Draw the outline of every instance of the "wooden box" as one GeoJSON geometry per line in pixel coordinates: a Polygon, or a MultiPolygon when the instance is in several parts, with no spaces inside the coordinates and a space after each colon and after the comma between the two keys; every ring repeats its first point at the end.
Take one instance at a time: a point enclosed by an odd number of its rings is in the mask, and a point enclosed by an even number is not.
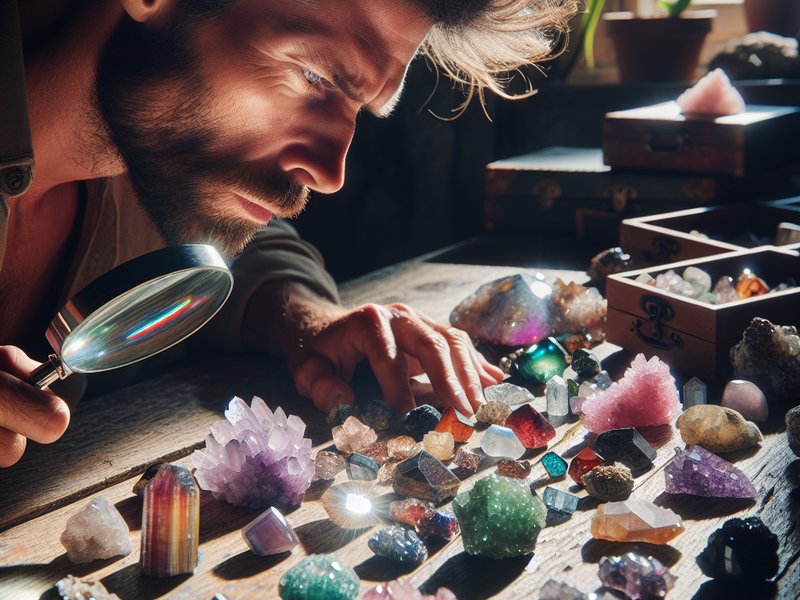
{"type": "Polygon", "coordinates": [[[608,313],[607,340],[635,353],[659,357],[675,370],[708,381],[733,376],[729,355],[730,349],[742,339],[742,334],[754,317],[763,317],[778,325],[800,325],[800,287],[720,305],[710,304],[661,290],[634,280],[644,272],[654,277],[672,268],[680,275],[687,266],[695,266],[709,273],[713,282],[726,275],[736,278],[745,268],[760,276],[772,287],[792,279],[800,283],[800,253],[791,248],[763,247],[679,262],[648,269],[641,269],[609,276],[607,282],[608,313]]]}
{"type": "Polygon", "coordinates": [[[674,101],[650,106],[605,114],[603,150],[605,163],[615,168],[630,168],[716,174],[743,177],[792,165],[800,159],[800,137],[796,134],[800,127],[800,107],[750,105],[743,114],[718,117],[699,115],[684,116],[674,101]]]}

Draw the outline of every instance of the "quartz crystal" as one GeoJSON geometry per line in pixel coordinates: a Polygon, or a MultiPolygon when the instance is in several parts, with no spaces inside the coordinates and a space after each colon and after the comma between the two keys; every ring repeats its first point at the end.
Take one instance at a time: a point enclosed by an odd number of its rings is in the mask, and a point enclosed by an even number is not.
{"type": "Polygon", "coordinates": [[[622,556],[604,557],[600,560],[598,576],[603,585],[610,588],[620,590],[633,600],[644,599],[663,598],[673,586],[677,577],[673,576],[663,564],[653,557],[646,557],[633,553],[628,553],[622,556]]]}
{"type": "Polygon", "coordinates": [[[601,372],[601,364],[597,356],[587,349],[579,348],[572,356],[571,368],[575,371],[578,376],[583,379],[593,377],[601,372]]]}
{"type": "Polygon", "coordinates": [[[381,512],[376,505],[376,493],[372,483],[361,481],[351,481],[346,483],[333,486],[326,490],[321,499],[323,507],[331,520],[340,527],[346,529],[359,529],[372,526],[381,521],[381,512]]]}
{"type": "Polygon", "coordinates": [[[388,485],[392,483],[394,479],[394,475],[399,462],[393,460],[383,464],[380,468],[377,475],[377,482],[382,485],[388,485]]]}
{"type": "Polygon", "coordinates": [[[740,413],[746,420],[753,421],[763,422],[767,420],[769,413],[767,401],[762,391],[754,384],[748,381],[742,380],[732,380],[726,386],[724,390],[720,406],[732,409],[740,413]]]}
{"type": "Polygon", "coordinates": [[[504,403],[510,406],[514,406],[531,402],[537,398],[527,389],[510,383],[502,383],[496,385],[490,386],[484,389],[484,396],[487,401],[495,401],[504,403]]]}
{"type": "Polygon", "coordinates": [[[461,482],[444,464],[429,453],[423,450],[419,454],[400,463],[396,470],[393,485],[394,491],[403,496],[427,500],[439,504],[451,499],[457,492],[461,482]]]}
{"type": "Polygon", "coordinates": [[[787,429],[787,435],[790,448],[794,453],[795,455],[800,456],[800,405],[786,412],[785,418],[785,422],[787,429]]]}
{"type": "Polygon", "coordinates": [[[756,498],[757,493],[753,485],[743,472],[730,463],[699,446],[689,445],[684,451],[676,447],[676,454],[665,469],[666,492],[674,494],[689,494],[707,497],[756,498]]]}
{"type": "Polygon", "coordinates": [[[419,565],[427,559],[428,553],[425,545],[416,533],[399,526],[388,526],[380,529],[372,535],[368,541],[368,547],[377,555],[386,557],[391,560],[415,565],[419,565]]]}
{"type": "Polygon", "coordinates": [[[599,499],[604,502],[620,502],[629,498],[634,486],[634,480],[630,470],[626,467],[614,465],[600,465],[581,476],[581,482],[589,495],[599,499]]]}
{"type": "Polygon", "coordinates": [[[505,421],[512,411],[509,405],[498,401],[489,401],[480,406],[476,414],[476,420],[479,422],[497,425],[504,425],[505,421]]]}
{"type": "Polygon", "coordinates": [[[301,419],[293,415],[287,417],[280,407],[273,413],[260,398],[254,397],[250,407],[240,398],[233,398],[224,414],[226,419],[211,424],[211,435],[207,436],[205,449],[194,451],[191,456],[199,486],[205,490],[210,490],[215,498],[255,510],[262,510],[271,505],[298,506],[315,473],[314,463],[311,459],[311,440],[303,437],[305,425],[301,419]]]}
{"type": "Polygon", "coordinates": [[[377,479],[379,468],[375,460],[366,456],[358,454],[352,454],[346,462],[346,468],[349,479],[354,480],[360,480],[369,481],[377,479]]]}
{"type": "Polygon", "coordinates": [[[538,536],[546,521],[546,510],[541,500],[531,494],[527,485],[520,480],[495,475],[491,475],[478,480],[472,489],[457,496],[453,502],[453,508],[461,530],[463,544],[466,551],[471,554],[497,559],[525,555],[534,550],[538,536]]]}
{"type": "Polygon", "coordinates": [[[694,297],[694,287],[676,272],[671,269],[663,273],[659,273],[654,280],[649,284],[659,289],[664,290],[679,295],[690,297],[694,297]]]}
{"type": "Polygon", "coordinates": [[[578,506],[579,501],[579,497],[549,486],[545,488],[542,499],[545,506],[550,509],[560,512],[570,514],[574,513],[578,506]]]}
{"type": "Polygon", "coordinates": [[[448,431],[446,432],[431,431],[423,436],[423,449],[441,461],[449,460],[453,455],[455,445],[453,434],[448,431]]]}
{"type": "Polygon", "coordinates": [[[698,445],[712,452],[730,452],[750,447],[761,442],[763,437],[759,429],[754,423],[747,421],[736,411],[715,405],[699,405],[686,410],[677,421],[676,426],[680,431],[682,440],[688,445],[698,445]]]}
{"type": "Polygon", "coordinates": [[[463,472],[464,475],[468,476],[477,472],[479,463],[479,458],[476,454],[461,447],[457,450],[452,462],[452,464],[456,466],[459,471],[463,472]]]}
{"type": "Polygon", "coordinates": [[[378,585],[370,589],[363,595],[361,600],[458,600],[452,592],[446,588],[439,588],[435,595],[423,595],[412,585],[407,582],[391,581],[387,583],[378,585]]]}
{"type": "Polygon", "coordinates": [[[154,478],[145,488],[142,514],[141,547],[140,561],[145,575],[157,577],[167,577],[192,572],[198,563],[199,521],[200,497],[199,490],[189,470],[183,467],[167,464],[163,464],[154,478]]]}
{"type": "Polygon", "coordinates": [[[116,508],[105,497],[97,497],[67,520],[65,529],[60,538],[61,543],[67,551],[67,555],[70,561],[77,564],[89,562],[98,559],[104,559],[116,556],[126,556],[132,552],[128,526],[116,508]]]}
{"type": "Polygon", "coordinates": [[[683,411],[694,406],[707,404],[707,386],[698,377],[692,377],[683,387],[683,411]]]}
{"type": "Polygon", "coordinates": [[[655,356],[648,361],[643,354],[638,354],[621,379],[604,390],[598,390],[586,399],[581,407],[583,423],[586,428],[595,433],[599,433],[611,429],[657,425],[672,423],[680,413],[681,407],[678,390],[667,365],[655,356]]]}
{"type": "Polygon", "coordinates": [[[620,502],[611,502],[599,505],[591,524],[591,532],[594,538],[613,541],[630,542],[638,541],[656,544],[666,544],[684,531],[681,518],[671,510],[657,506],[649,501],[635,499],[630,499],[620,502]]]}
{"type": "Polygon", "coordinates": [[[569,403],[568,388],[567,383],[559,376],[555,376],[547,382],[546,391],[546,402],[548,419],[552,422],[555,419],[560,425],[570,413],[569,403]]]}
{"type": "Polygon", "coordinates": [[[345,461],[342,456],[332,452],[326,451],[318,451],[314,459],[315,470],[313,480],[332,480],[340,472],[345,470],[345,461]]]}
{"type": "Polygon", "coordinates": [[[420,451],[423,447],[410,436],[401,435],[387,441],[387,452],[389,457],[394,459],[403,460],[410,458],[420,451]]]}
{"type": "Polygon", "coordinates": [[[530,405],[523,405],[512,413],[506,420],[505,426],[512,430],[526,448],[539,448],[547,445],[548,442],[554,438],[556,434],[553,425],[546,420],[543,416],[530,405]]]}
{"type": "Polygon", "coordinates": [[[412,527],[416,528],[419,521],[436,513],[436,507],[432,503],[414,498],[409,498],[405,500],[392,502],[389,508],[391,516],[397,521],[404,523],[412,527]]]}
{"type": "Polygon", "coordinates": [[[500,475],[520,479],[526,479],[530,474],[532,467],[528,461],[519,461],[505,459],[498,461],[497,468],[497,474],[500,475]]]}
{"type": "Polygon", "coordinates": [[[485,431],[481,441],[481,448],[486,455],[497,458],[504,457],[510,458],[516,460],[522,457],[527,450],[511,428],[492,425],[485,431]]]}
{"type": "Polygon", "coordinates": [[[399,425],[397,417],[393,409],[382,400],[373,400],[367,407],[361,415],[363,422],[376,431],[384,431],[396,429],[399,425]]]}
{"type": "Polygon", "coordinates": [[[723,304],[740,300],[739,296],[734,287],[732,278],[728,276],[722,276],[716,283],[712,291],[716,298],[715,300],[715,304],[723,304]]]}
{"type": "Polygon", "coordinates": [[[353,600],[358,596],[360,580],[352,568],[345,565],[334,554],[315,554],[307,557],[299,563],[288,569],[279,582],[279,595],[284,600],[353,600]]]}
{"type": "Polygon", "coordinates": [[[564,476],[567,471],[567,463],[559,456],[553,452],[548,452],[542,456],[541,462],[550,477],[556,478],[564,476]]]}
{"type": "Polygon", "coordinates": [[[532,346],[514,360],[514,367],[517,373],[525,379],[545,384],[554,376],[562,376],[567,366],[567,351],[552,337],[543,340],[532,346]]]}
{"type": "Polygon", "coordinates": [[[733,518],[725,522],[721,528],[712,533],[708,539],[708,545],[696,559],[701,571],[710,578],[730,578],[754,581],[761,581],[775,577],[779,568],[779,559],[778,554],[779,538],[756,516],[745,518],[733,518]]]}
{"type": "Polygon", "coordinates": [[[605,431],[598,435],[593,446],[594,451],[606,461],[614,462],[618,461],[630,468],[635,477],[653,468],[652,462],[657,458],[657,453],[635,428],[625,428],[605,431]]]}
{"type": "Polygon", "coordinates": [[[113,593],[108,592],[101,582],[86,578],[77,578],[72,575],[68,575],[63,579],[59,580],[55,585],[57,591],[63,600],[120,600],[119,596],[113,593]]]}
{"type": "Polygon", "coordinates": [[[410,436],[418,442],[422,441],[424,434],[429,432],[435,430],[442,416],[441,413],[430,405],[423,404],[410,411],[403,419],[403,427],[410,436]]]}
{"type": "Polygon", "coordinates": [[[333,428],[332,433],[333,440],[336,447],[340,452],[349,453],[357,453],[365,449],[377,440],[377,434],[371,428],[360,421],[355,416],[349,416],[342,425],[333,428]]]}
{"type": "Polygon", "coordinates": [[[248,546],[256,555],[263,556],[273,555],[289,551],[299,544],[299,540],[292,527],[277,509],[271,507],[245,526],[242,530],[243,537],[248,546]]]}
{"type": "Polygon", "coordinates": [[[604,464],[604,462],[592,449],[587,447],[572,459],[568,471],[569,476],[580,486],[582,483],[582,476],[596,467],[604,464]]]}
{"type": "Polygon", "coordinates": [[[473,433],[474,429],[468,419],[458,411],[452,407],[448,407],[442,415],[441,419],[437,425],[435,431],[438,432],[449,432],[452,436],[455,442],[462,443],[467,442],[473,433]]]}
{"type": "Polygon", "coordinates": [[[557,279],[553,285],[553,294],[551,298],[551,334],[556,337],[574,333],[582,333],[595,342],[599,343],[605,340],[605,330],[607,314],[607,302],[596,288],[587,288],[575,282],[565,284],[561,279],[557,279]]]}
{"type": "Polygon", "coordinates": [[[438,509],[434,513],[419,520],[416,526],[416,530],[420,538],[424,540],[438,539],[446,542],[452,540],[459,531],[458,523],[454,513],[445,509],[438,509]]]}

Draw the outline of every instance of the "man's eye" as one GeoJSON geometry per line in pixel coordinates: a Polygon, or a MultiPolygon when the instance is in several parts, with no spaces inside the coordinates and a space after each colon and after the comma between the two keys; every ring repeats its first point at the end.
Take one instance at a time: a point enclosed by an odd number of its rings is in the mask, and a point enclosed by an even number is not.
{"type": "Polygon", "coordinates": [[[306,68],[302,68],[302,74],[307,81],[311,84],[315,84],[322,79],[319,75],[306,68]]]}

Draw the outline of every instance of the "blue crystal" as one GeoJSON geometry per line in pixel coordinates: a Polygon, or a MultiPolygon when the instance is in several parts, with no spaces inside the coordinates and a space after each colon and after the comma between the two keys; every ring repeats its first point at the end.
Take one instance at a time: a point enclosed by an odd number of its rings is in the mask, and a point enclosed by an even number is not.
{"type": "Polygon", "coordinates": [[[553,452],[548,452],[543,455],[541,461],[543,466],[551,477],[561,477],[565,475],[567,471],[567,463],[559,456],[553,452]]]}
{"type": "Polygon", "coordinates": [[[428,554],[426,546],[414,532],[399,526],[389,526],[378,530],[368,541],[368,547],[377,555],[383,556],[396,561],[418,565],[427,560],[428,554]]]}
{"type": "Polygon", "coordinates": [[[440,539],[444,541],[450,541],[459,531],[459,527],[455,515],[452,511],[444,509],[438,509],[434,514],[424,518],[419,521],[416,526],[419,537],[425,540],[432,539],[440,539]]]}
{"type": "Polygon", "coordinates": [[[518,374],[528,380],[534,380],[542,384],[547,383],[554,375],[562,376],[567,366],[566,357],[568,353],[553,337],[542,340],[532,346],[514,360],[514,367],[518,374]]]}
{"type": "Polygon", "coordinates": [[[574,513],[577,508],[579,501],[579,497],[575,495],[567,493],[552,487],[546,487],[542,498],[545,505],[549,508],[556,511],[570,514],[574,513]]]}

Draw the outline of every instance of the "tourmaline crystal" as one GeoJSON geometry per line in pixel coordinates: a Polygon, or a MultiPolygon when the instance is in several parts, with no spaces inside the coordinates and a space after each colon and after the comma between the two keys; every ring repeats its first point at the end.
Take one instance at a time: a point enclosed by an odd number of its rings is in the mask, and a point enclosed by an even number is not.
{"type": "Polygon", "coordinates": [[[554,438],[556,434],[553,425],[546,420],[543,416],[530,405],[523,405],[512,413],[506,420],[505,426],[512,430],[526,448],[539,448],[547,445],[548,442],[554,438]]]}
{"type": "Polygon", "coordinates": [[[57,591],[63,600],[120,600],[119,596],[113,593],[108,592],[101,582],[86,578],[77,578],[72,575],[68,575],[63,579],[59,580],[55,585],[57,591]]]}
{"type": "Polygon", "coordinates": [[[683,387],[683,411],[694,406],[707,404],[707,386],[698,377],[692,377],[683,387]]]}
{"type": "Polygon", "coordinates": [[[535,547],[539,532],[545,526],[546,516],[545,506],[539,498],[533,496],[525,483],[520,480],[494,475],[478,480],[472,489],[457,496],[453,502],[453,508],[461,529],[464,548],[470,554],[498,559],[519,556],[532,552],[535,547]]]}
{"type": "Polygon", "coordinates": [[[476,414],[476,420],[479,422],[497,425],[504,425],[505,421],[512,411],[509,405],[498,401],[489,401],[480,406],[476,414]]]}
{"type": "Polygon", "coordinates": [[[548,452],[542,456],[541,460],[542,464],[550,477],[556,478],[564,476],[567,471],[567,463],[559,456],[553,452],[548,452]]]}
{"type": "Polygon", "coordinates": [[[757,493],[753,485],[743,472],[730,463],[699,446],[690,445],[684,450],[676,448],[676,455],[665,468],[666,492],[674,494],[689,494],[707,497],[756,498],[757,493]]]}
{"type": "Polygon", "coordinates": [[[527,450],[523,444],[518,438],[514,431],[507,427],[503,427],[496,425],[492,425],[485,431],[481,441],[481,449],[489,456],[498,458],[505,457],[516,460],[522,457],[527,450]]]}
{"type": "Polygon", "coordinates": [[[345,529],[359,529],[377,524],[381,519],[381,515],[375,504],[376,493],[372,483],[360,481],[351,481],[346,483],[332,486],[322,495],[321,500],[323,507],[331,520],[337,525],[345,529]]]}
{"type": "Polygon", "coordinates": [[[408,435],[418,442],[422,441],[425,433],[435,430],[442,416],[441,413],[430,405],[423,404],[410,411],[403,419],[402,424],[408,435]]]}
{"type": "Polygon", "coordinates": [[[736,411],[715,405],[699,405],[686,410],[677,421],[676,426],[680,431],[682,440],[688,445],[698,445],[712,452],[730,452],[750,447],[763,441],[763,436],[758,428],[754,423],[747,421],[736,411]]]}
{"type": "Polygon", "coordinates": [[[315,470],[313,480],[333,480],[337,474],[345,469],[345,460],[341,455],[327,451],[318,451],[314,459],[315,470]]]}
{"type": "Polygon", "coordinates": [[[655,356],[648,361],[643,354],[638,354],[621,379],[604,390],[598,390],[586,399],[581,406],[584,426],[595,434],[612,429],[657,425],[672,423],[682,410],[678,390],[667,365],[655,356]]]}
{"type": "Polygon", "coordinates": [[[459,531],[458,523],[454,513],[445,509],[438,509],[434,513],[419,520],[416,526],[416,530],[420,538],[424,540],[437,539],[444,541],[451,541],[459,531]]]}
{"type": "Polygon", "coordinates": [[[510,383],[501,383],[496,385],[490,386],[484,389],[484,396],[487,401],[496,401],[504,403],[510,406],[514,406],[531,402],[537,398],[527,389],[510,383]]]}
{"type": "Polygon", "coordinates": [[[267,556],[287,552],[299,544],[299,540],[292,527],[277,509],[271,507],[241,529],[242,535],[249,548],[258,556],[267,556]]]}
{"type": "Polygon", "coordinates": [[[132,548],[129,536],[129,530],[123,518],[114,506],[105,498],[101,496],[94,499],[67,520],[65,529],[60,538],[61,543],[67,551],[67,555],[70,561],[77,564],[89,562],[96,559],[104,559],[119,555],[126,556],[132,552],[132,548]]]}
{"type": "Polygon", "coordinates": [[[435,514],[436,508],[432,503],[414,498],[409,498],[405,500],[392,502],[389,507],[391,516],[396,520],[415,528],[420,520],[435,514]]]}
{"type": "Polygon", "coordinates": [[[446,588],[439,588],[434,595],[423,595],[412,585],[409,582],[391,581],[384,584],[380,584],[370,589],[363,595],[361,600],[457,600],[456,596],[446,588]]]}
{"type": "Polygon", "coordinates": [[[359,579],[353,569],[344,564],[334,554],[316,554],[307,557],[299,563],[287,570],[279,582],[279,595],[284,600],[353,600],[358,596],[359,586],[359,579]]]}
{"type": "Polygon", "coordinates": [[[463,474],[468,476],[477,472],[479,463],[479,458],[476,454],[461,447],[457,450],[452,462],[458,469],[459,475],[463,474]]]}
{"type": "Polygon", "coordinates": [[[444,412],[441,419],[437,425],[435,431],[438,432],[447,432],[451,433],[455,442],[460,443],[467,442],[474,432],[473,427],[466,417],[452,407],[448,407],[444,412]]]}
{"type": "Polygon", "coordinates": [[[332,431],[332,435],[335,446],[340,452],[349,453],[357,453],[365,449],[377,440],[377,434],[371,428],[360,421],[355,416],[350,416],[345,421],[342,426],[334,427],[332,431]]]}
{"type": "Polygon", "coordinates": [[[546,393],[546,402],[548,419],[552,424],[559,425],[563,422],[570,413],[568,390],[567,383],[559,376],[555,376],[547,382],[546,393]]]}
{"type": "Polygon", "coordinates": [[[600,560],[598,576],[603,585],[610,588],[620,590],[633,600],[659,598],[663,598],[673,586],[676,579],[663,564],[653,557],[646,557],[633,553],[628,553],[622,556],[604,557],[600,560]]]}
{"type": "Polygon", "coordinates": [[[183,467],[167,464],[163,464],[154,478],[145,488],[142,515],[141,546],[140,560],[144,574],[157,577],[167,577],[192,572],[197,565],[198,559],[199,524],[199,512],[200,504],[199,491],[190,471],[183,467]]]}
{"type": "Polygon", "coordinates": [[[416,533],[399,526],[389,526],[379,529],[368,541],[368,547],[377,555],[386,557],[391,560],[418,565],[425,561],[429,555],[425,545],[416,533]]]}
{"type": "Polygon", "coordinates": [[[752,421],[763,422],[767,420],[769,413],[767,401],[763,393],[756,385],[751,382],[743,380],[732,380],[726,386],[724,390],[720,406],[732,409],[738,412],[747,420],[752,421]]]}
{"type": "Polygon", "coordinates": [[[546,338],[529,348],[514,360],[514,367],[517,373],[525,379],[545,384],[554,376],[562,376],[567,366],[567,351],[553,338],[546,338]]]}
{"type": "Polygon", "coordinates": [[[549,486],[545,488],[542,499],[547,508],[560,512],[570,514],[574,513],[577,508],[579,501],[579,497],[549,486]]]}
{"type": "Polygon", "coordinates": [[[453,497],[457,492],[461,482],[443,463],[426,451],[422,451],[415,456],[399,464],[396,470],[393,485],[394,491],[403,496],[416,498],[440,504],[453,497]]]}
{"type": "Polygon", "coordinates": [[[613,541],[630,542],[638,541],[664,545],[684,531],[681,518],[671,510],[657,506],[649,501],[635,499],[630,499],[620,502],[611,502],[599,505],[591,524],[591,532],[594,538],[613,541]]]}
{"type": "Polygon", "coordinates": [[[568,474],[578,485],[582,484],[581,477],[597,466],[604,464],[603,460],[590,448],[587,447],[574,457],[570,463],[568,474]]]}
{"type": "Polygon", "coordinates": [[[790,448],[794,453],[795,455],[800,456],[800,405],[786,412],[785,418],[785,422],[787,429],[787,435],[790,448]]]}
{"type": "Polygon", "coordinates": [[[526,479],[530,474],[532,467],[528,461],[519,461],[505,459],[498,461],[497,468],[497,474],[500,475],[520,479],[526,479]]]}
{"type": "Polygon", "coordinates": [[[725,522],[722,527],[711,534],[706,547],[696,560],[703,574],[711,578],[734,578],[743,580],[760,581],[772,578],[777,574],[779,567],[778,551],[780,539],[756,516],[745,518],[733,518],[725,522]]]}
{"type": "Polygon", "coordinates": [[[191,460],[195,468],[198,485],[203,489],[210,490],[215,498],[255,510],[262,510],[271,505],[298,506],[316,471],[311,456],[311,440],[303,437],[305,425],[301,419],[293,415],[287,417],[280,407],[273,413],[260,398],[254,397],[250,407],[240,398],[233,398],[225,412],[226,419],[211,424],[211,434],[206,439],[206,448],[192,453],[191,460]]]}
{"type": "Polygon", "coordinates": [[[625,467],[614,465],[600,465],[581,476],[581,482],[589,495],[599,499],[604,502],[617,502],[627,500],[632,492],[634,485],[634,480],[629,469],[625,467]]]}
{"type": "Polygon", "coordinates": [[[630,468],[635,477],[653,468],[652,462],[657,458],[657,453],[635,428],[606,430],[598,435],[593,446],[594,451],[608,461],[613,462],[618,461],[630,468]]]}
{"type": "Polygon", "coordinates": [[[358,454],[352,454],[349,458],[346,464],[346,468],[348,476],[351,480],[362,480],[369,481],[377,479],[379,468],[375,460],[369,457],[358,454]]]}
{"type": "Polygon", "coordinates": [[[446,432],[431,431],[423,436],[423,449],[441,461],[449,460],[453,455],[455,445],[452,433],[446,432]]]}
{"type": "Polygon", "coordinates": [[[374,400],[366,408],[361,416],[363,421],[375,431],[381,431],[392,430],[398,427],[399,423],[396,415],[393,409],[385,402],[381,400],[374,400]]]}
{"type": "Polygon", "coordinates": [[[423,447],[411,437],[403,435],[404,436],[398,436],[387,441],[387,452],[389,457],[394,459],[403,460],[410,458],[419,452],[423,447]]]}

